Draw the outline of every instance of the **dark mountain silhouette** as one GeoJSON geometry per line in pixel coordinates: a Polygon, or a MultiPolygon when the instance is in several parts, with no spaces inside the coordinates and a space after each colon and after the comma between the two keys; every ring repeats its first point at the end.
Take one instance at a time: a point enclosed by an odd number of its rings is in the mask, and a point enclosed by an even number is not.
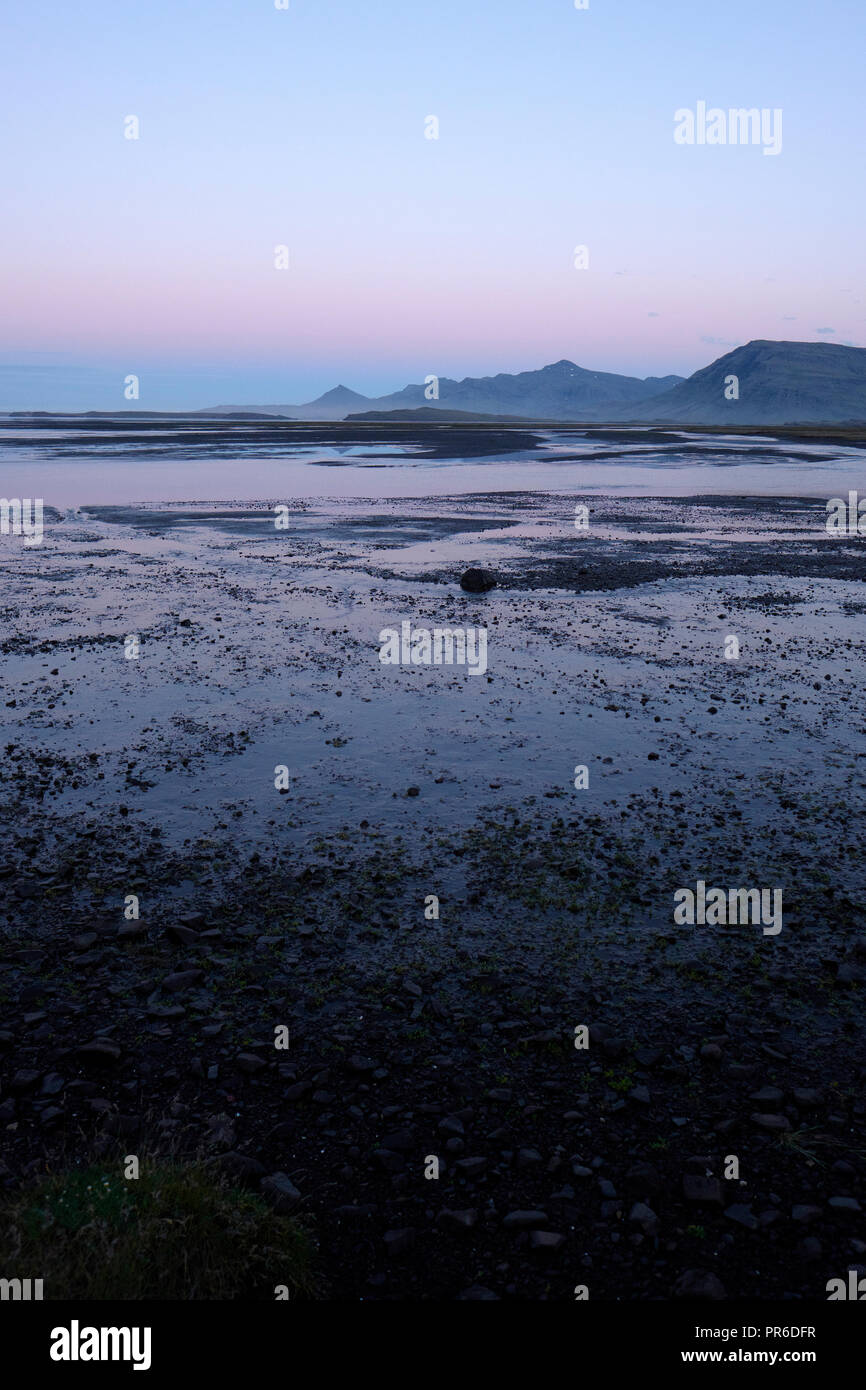
{"type": "Polygon", "coordinates": [[[247,414],[282,415],[302,420],[339,420],[356,415],[399,418],[391,413],[423,411],[431,420],[437,413],[554,421],[731,425],[837,424],[866,422],[866,349],[825,343],[755,340],[731,351],[686,379],[676,376],[640,378],[587,370],[565,359],[534,371],[480,378],[438,379],[438,399],[428,400],[424,384],[412,384],[390,395],[370,399],[341,385],[305,405],[229,406],[198,412],[207,415],[247,414]],[[737,377],[735,397],[731,377],[737,377]]]}
{"type": "Polygon", "coordinates": [[[626,410],[619,410],[614,418],[623,421],[705,424],[736,424],[857,423],[866,421],[866,349],[826,343],[754,340],[729,352],[668,391],[626,410]],[[737,399],[725,398],[734,389],[730,377],[736,377],[737,399]]]}
{"type": "MultiPolygon", "coordinates": [[[[378,412],[419,408],[467,412],[478,415],[503,415],[551,419],[605,419],[615,407],[648,398],[684,380],[677,376],[640,378],[587,370],[565,359],[537,370],[479,378],[466,378],[458,381],[445,377],[438,379],[438,399],[428,399],[425,384],[411,384],[392,394],[377,398],[365,397],[341,385],[310,402],[302,405],[257,405],[246,408],[258,412],[289,415],[297,419],[333,420],[364,410],[378,412]]],[[[245,409],[235,405],[199,412],[205,414],[225,414],[245,409]]]]}

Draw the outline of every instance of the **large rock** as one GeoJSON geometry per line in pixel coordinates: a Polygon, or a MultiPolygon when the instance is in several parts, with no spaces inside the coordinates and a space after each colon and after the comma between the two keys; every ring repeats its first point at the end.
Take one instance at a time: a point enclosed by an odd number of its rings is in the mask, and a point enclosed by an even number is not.
{"type": "Polygon", "coordinates": [[[460,585],[463,590],[473,593],[481,593],[492,589],[497,583],[496,578],[490,571],[479,568],[468,568],[461,577],[460,585]]]}

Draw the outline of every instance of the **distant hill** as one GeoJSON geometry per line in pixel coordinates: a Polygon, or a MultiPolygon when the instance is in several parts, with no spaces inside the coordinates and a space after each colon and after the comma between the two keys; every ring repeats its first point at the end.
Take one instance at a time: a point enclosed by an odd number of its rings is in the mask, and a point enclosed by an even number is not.
{"type": "Polygon", "coordinates": [[[368,398],[341,385],[305,405],[225,406],[196,413],[209,416],[274,415],[301,420],[388,419],[491,419],[570,421],[589,423],[651,423],[711,425],[859,424],[866,421],[866,349],[825,343],[756,340],[731,351],[686,379],[674,376],[640,378],[587,370],[565,359],[533,371],[480,378],[438,379],[438,400],[428,401],[423,384],[413,384],[384,397],[368,398]],[[726,399],[726,377],[737,377],[738,399],[726,399]]]}
{"type": "Polygon", "coordinates": [[[465,411],[433,408],[428,406],[424,407],[389,410],[377,410],[351,414],[345,416],[346,422],[394,422],[446,424],[450,422],[513,423],[527,423],[526,417],[485,414],[465,411]]]}
{"type": "Polygon", "coordinates": [[[425,384],[411,384],[392,394],[377,398],[368,398],[341,385],[302,405],[223,406],[196,412],[207,416],[246,413],[284,415],[303,420],[339,420],[362,410],[384,412],[407,409],[466,412],[481,416],[503,416],[557,420],[607,420],[614,408],[664,392],[684,379],[677,376],[639,378],[587,370],[565,359],[537,370],[479,378],[465,378],[459,381],[444,377],[438,380],[438,400],[428,400],[425,384]]]}
{"type": "Polygon", "coordinates": [[[708,424],[780,425],[801,423],[834,424],[866,422],[866,349],[826,343],[754,340],[729,352],[668,391],[619,412],[613,418],[620,421],[708,424]],[[737,377],[738,399],[725,399],[726,378],[737,377]]]}
{"type": "Polygon", "coordinates": [[[434,409],[461,410],[478,414],[507,415],[544,419],[601,419],[614,406],[641,400],[668,389],[683,379],[675,376],[644,379],[588,370],[564,359],[537,370],[479,378],[466,378],[460,381],[442,378],[438,382],[439,397],[437,402],[427,402],[424,385],[410,385],[373,403],[380,410],[430,405],[434,409]]]}

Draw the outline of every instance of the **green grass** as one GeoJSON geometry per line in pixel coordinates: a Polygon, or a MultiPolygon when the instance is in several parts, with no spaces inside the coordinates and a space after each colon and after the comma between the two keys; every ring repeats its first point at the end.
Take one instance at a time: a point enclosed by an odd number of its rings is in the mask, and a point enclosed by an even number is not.
{"type": "Polygon", "coordinates": [[[5,1198],[0,1208],[0,1247],[4,1252],[4,1278],[43,1278],[46,1299],[95,1300],[273,1300],[275,1285],[287,1285],[291,1298],[316,1296],[310,1240],[297,1222],[274,1212],[259,1196],[235,1189],[208,1165],[146,1167],[138,1180],[125,1180],[117,1167],[97,1166],[47,1178],[5,1198]]]}

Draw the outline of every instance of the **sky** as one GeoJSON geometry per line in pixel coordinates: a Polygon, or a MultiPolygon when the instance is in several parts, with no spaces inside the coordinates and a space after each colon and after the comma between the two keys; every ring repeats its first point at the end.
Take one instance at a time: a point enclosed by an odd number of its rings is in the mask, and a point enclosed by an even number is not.
{"type": "Polygon", "coordinates": [[[148,0],[147,6],[88,0],[86,5],[10,2],[0,57],[0,140],[3,150],[4,217],[0,220],[0,409],[186,409],[223,404],[300,403],[341,382],[371,396],[425,379],[528,370],[565,357],[587,368],[639,375],[688,374],[753,337],[866,344],[866,131],[862,103],[866,18],[864,0],[591,1],[582,10],[571,0],[287,0],[148,0]],[[761,143],[677,143],[675,112],[708,108],[781,111],[781,150],[767,155],[761,143]],[[125,396],[129,376],[138,378],[138,399],[125,396]]]}

